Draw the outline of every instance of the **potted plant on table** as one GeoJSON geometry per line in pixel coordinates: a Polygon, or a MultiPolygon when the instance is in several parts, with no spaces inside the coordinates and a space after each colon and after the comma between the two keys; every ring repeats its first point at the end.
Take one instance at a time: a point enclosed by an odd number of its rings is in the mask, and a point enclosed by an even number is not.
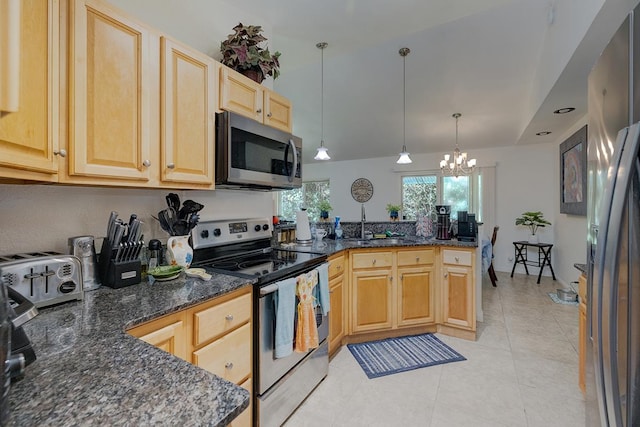
{"type": "Polygon", "coordinates": [[[272,76],[275,80],[279,75],[279,62],[280,52],[270,53],[269,49],[261,47],[260,43],[264,42],[268,39],[262,35],[262,27],[251,25],[245,26],[240,23],[233,28],[234,33],[229,35],[227,39],[221,42],[220,49],[223,56],[221,63],[245,75],[258,83],[262,82],[266,76],[272,76]]]}
{"type": "Polygon", "coordinates": [[[401,211],[402,207],[401,205],[389,204],[387,204],[386,208],[389,214],[391,222],[392,221],[397,221],[399,217],[399,211],[401,211]]]}
{"type": "Polygon", "coordinates": [[[327,200],[323,200],[318,203],[318,208],[320,211],[320,217],[323,221],[328,219],[329,213],[332,209],[332,207],[328,201],[327,200]]]}
{"type": "Polygon", "coordinates": [[[544,218],[542,212],[538,211],[531,211],[529,212],[525,212],[519,217],[515,221],[515,225],[525,226],[529,227],[531,233],[529,239],[529,243],[538,243],[538,237],[536,234],[538,227],[544,227],[552,224],[544,218]]]}

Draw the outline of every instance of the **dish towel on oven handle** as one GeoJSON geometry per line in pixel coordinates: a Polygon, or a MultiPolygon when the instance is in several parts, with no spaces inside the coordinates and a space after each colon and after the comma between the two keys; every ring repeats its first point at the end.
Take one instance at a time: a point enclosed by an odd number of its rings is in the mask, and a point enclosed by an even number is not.
{"type": "Polygon", "coordinates": [[[278,282],[278,290],[275,294],[275,308],[276,312],[275,327],[275,358],[282,358],[290,355],[293,351],[294,322],[296,303],[296,290],[297,278],[291,278],[278,282]]]}
{"type": "Polygon", "coordinates": [[[329,313],[330,309],[329,277],[328,270],[328,263],[324,263],[317,268],[318,272],[318,285],[314,290],[314,295],[319,303],[322,311],[323,316],[325,316],[329,313]]]}
{"type": "Polygon", "coordinates": [[[318,270],[315,269],[307,273],[297,276],[296,281],[297,281],[296,292],[299,301],[297,311],[297,319],[295,343],[294,348],[296,352],[305,353],[312,349],[319,347],[318,333],[315,314],[315,310],[316,302],[314,296],[314,288],[318,283],[318,270]]]}

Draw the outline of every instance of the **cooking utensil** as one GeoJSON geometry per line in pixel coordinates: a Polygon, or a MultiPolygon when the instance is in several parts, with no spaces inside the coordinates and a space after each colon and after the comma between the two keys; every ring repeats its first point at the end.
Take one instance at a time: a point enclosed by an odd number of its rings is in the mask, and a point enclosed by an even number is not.
{"type": "Polygon", "coordinates": [[[183,203],[183,207],[179,210],[178,217],[180,219],[187,219],[189,214],[193,214],[198,212],[204,208],[205,206],[192,200],[185,200],[183,203]]]}
{"type": "Polygon", "coordinates": [[[167,205],[171,208],[173,208],[176,213],[180,210],[180,206],[181,204],[179,196],[175,193],[169,193],[166,197],[167,205]]]}

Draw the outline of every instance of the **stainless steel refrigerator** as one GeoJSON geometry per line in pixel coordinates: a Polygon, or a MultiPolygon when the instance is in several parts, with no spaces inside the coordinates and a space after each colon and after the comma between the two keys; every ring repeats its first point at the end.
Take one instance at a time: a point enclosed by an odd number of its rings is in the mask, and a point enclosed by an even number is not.
{"type": "Polygon", "coordinates": [[[587,426],[640,426],[640,163],[639,158],[640,122],[640,7],[631,12],[606,48],[589,76],[588,177],[588,189],[587,356],[586,376],[587,396],[587,426]]]}

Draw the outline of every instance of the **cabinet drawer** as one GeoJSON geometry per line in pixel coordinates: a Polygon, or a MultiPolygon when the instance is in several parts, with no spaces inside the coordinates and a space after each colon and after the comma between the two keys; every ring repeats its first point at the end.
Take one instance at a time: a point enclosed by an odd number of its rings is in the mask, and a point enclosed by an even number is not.
{"type": "Polygon", "coordinates": [[[328,272],[329,276],[330,279],[344,272],[344,256],[340,256],[333,259],[329,260],[328,272]]]}
{"type": "Polygon", "coordinates": [[[457,265],[472,266],[472,252],[457,250],[443,249],[443,263],[457,265]]]}
{"type": "Polygon", "coordinates": [[[352,269],[369,268],[375,268],[388,267],[392,266],[393,260],[393,252],[371,252],[367,253],[352,253],[352,269]]]}
{"type": "Polygon", "coordinates": [[[435,259],[434,249],[424,249],[422,250],[398,251],[397,256],[397,260],[398,266],[422,265],[423,264],[433,264],[435,259]]]}
{"type": "Polygon", "coordinates": [[[246,294],[204,310],[194,313],[193,319],[194,323],[194,346],[198,346],[240,325],[249,321],[251,317],[251,294],[246,294]]]}
{"type": "Polygon", "coordinates": [[[197,351],[193,352],[193,361],[195,365],[237,384],[250,375],[251,371],[251,324],[248,323],[197,351]]]}
{"type": "Polygon", "coordinates": [[[585,274],[581,274],[578,281],[578,294],[580,297],[582,301],[586,303],[587,287],[586,278],[585,274]]]}

